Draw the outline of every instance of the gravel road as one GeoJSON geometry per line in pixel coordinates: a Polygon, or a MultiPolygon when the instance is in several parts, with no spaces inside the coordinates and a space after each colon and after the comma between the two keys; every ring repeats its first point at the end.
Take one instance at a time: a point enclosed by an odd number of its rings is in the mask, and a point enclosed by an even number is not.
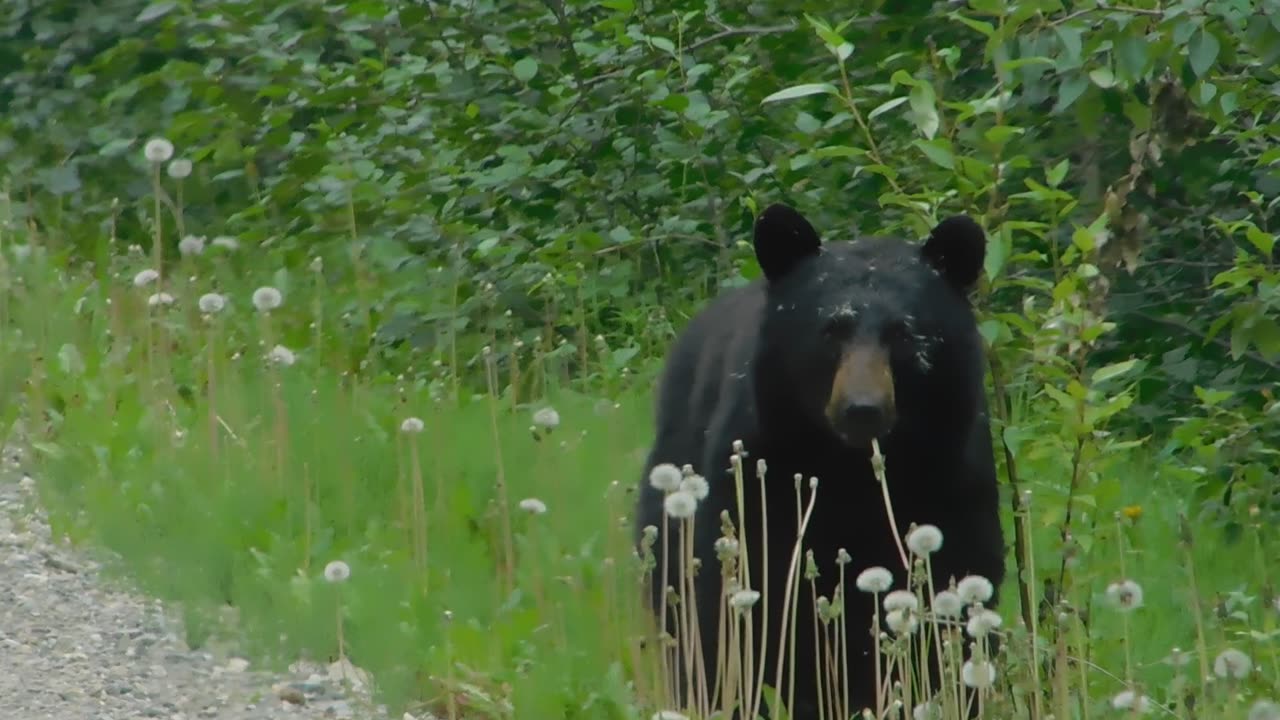
{"type": "Polygon", "coordinates": [[[358,669],[297,663],[285,675],[257,672],[250,663],[221,648],[192,650],[183,642],[180,619],[153,600],[101,580],[98,564],[87,553],[51,538],[44,512],[36,504],[32,479],[22,472],[21,454],[8,448],[0,465],[0,720],[131,720],[135,718],[258,720],[329,718],[386,719],[386,711],[372,706],[358,669]]]}

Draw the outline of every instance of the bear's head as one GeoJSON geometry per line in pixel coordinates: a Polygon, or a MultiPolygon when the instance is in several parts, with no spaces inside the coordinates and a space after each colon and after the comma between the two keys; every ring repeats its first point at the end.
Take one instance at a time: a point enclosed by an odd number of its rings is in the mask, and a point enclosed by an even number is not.
{"type": "Polygon", "coordinates": [[[846,446],[864,448],[904,426],[920,426],[955,412],[973,412],[982,392],[981,346],[968,296],[983,268],[986,241],[983,230],[968,216],[953,216],[939,223],[922,244],[892,238],[866,237],[823,245],[814,227],[796,209],[776,203],[765,210],[754,225],[754,248],[766,282],[766,304],[757,356],[756,386],[763,422],[785,423],[794,431],[828,430],[846,446]]]}

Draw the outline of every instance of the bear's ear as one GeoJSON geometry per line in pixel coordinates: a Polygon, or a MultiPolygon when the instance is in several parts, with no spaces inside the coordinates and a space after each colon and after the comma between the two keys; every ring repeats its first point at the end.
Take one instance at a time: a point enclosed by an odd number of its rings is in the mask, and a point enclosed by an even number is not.
{"type": "Polygon", "coordinates": [[[798,261],[819,251],[821,242],[817,231],[798,211],[784,204],[774,204],[766,208],[756,221],[754,227],[754,248],[757,259],[767,279],[772,282],[784,276],[798,261]]]}
{"type": "Polygon", "coordinates": [[[975,285],[984,266],[986,243],[985,233],[975,220],[965,215],[956,215],[941,221],[931,232],[920,250],[924,260],[933,267],[952,285],[963,292],[967,292],[975,285]]]}

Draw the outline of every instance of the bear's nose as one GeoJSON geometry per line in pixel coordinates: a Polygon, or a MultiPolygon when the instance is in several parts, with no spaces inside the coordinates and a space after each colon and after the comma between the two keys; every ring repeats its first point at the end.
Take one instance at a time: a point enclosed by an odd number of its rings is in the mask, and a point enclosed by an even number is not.
{"type": "Polygon", "coordinates": [[[885,413],[882,403],[864,401],[853,401],[846,405],[843,411],[843,419],[848,427],[858,432],[872,435],[877,434],[884,427],[885,413]]]}

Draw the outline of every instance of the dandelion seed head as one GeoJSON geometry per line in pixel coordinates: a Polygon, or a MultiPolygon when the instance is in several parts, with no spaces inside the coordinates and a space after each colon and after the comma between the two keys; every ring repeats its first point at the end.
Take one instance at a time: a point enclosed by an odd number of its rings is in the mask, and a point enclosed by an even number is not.
{"type": "Polygon", "coordinates": [[[694,495],[699,502],[705,499],[709,494],[709,484],[703,476],[695,474],[693,474],[682,478],[679,488],[689,492],[694,495]]]}
{"type": "Polygon", "coordinates": [[[172,143],[166,139],[157,137],[147,141],[144,146],[144,156],[149,162],[156,163],[163,163],[172,158],[174,151],[174,147],[172,143]]]}
{"type": "Polygon", "coordinates": [[[985,603],[992,597],[994,590],[992,583],[985,577],[978,575],[968,575],[957,584],[957,594],[966,604],[985,603]]]}
{"type": "Polygon", "coordinates": [[[408,434],[414,434],[421,433],[425,427],[424,421],[419,418],[415,417],[408,417],[403,420],[400,426],[401,432],[408,434]]]}
{"type": "Polygon", "coordinates": [[[1247,720],[1280,720],[1280,706],[1268,700],[1258,700],[1250,709],[1247,716],[1247,720]]]}
{"type": "Polygon", "coordinates": [[[649,482],[652,487],[663,492],[671,492],[679,489],[683,477],[679,468],[670,463],[662,463],[657,465],[650,471],[649,482]]]}
{"type": "Polygon", "coordinates": [[[1117,710],[1136,711],[1140,714],[1145,714],[1151,709],[1151,701],[1147,696],[1138,694],[1131,690],[1124,690],[1114,696],[1111,702],[1113,708],[1117,710]]]}
{"type": "Polygon", "coordinates": [[[341,583],[346,581],[350,576],[350,568],[347,563],[340,560],[336,560],[328,563],[324,569],[324,577],[327,582],[334,583],[341,583]]]}
{"type": "Polygon", "coordinates": [[[532,515],[540,515],[546,513],[547,507],[543,501],[537,498],[530,497],[524,499],[519,502],[520,509],[532,515]]]}
{"type": "Polygon", "coordinates": [[[282,345],[277,345],[269,351],[267,357],[270,362],[283,367],[290,367],[296,362],[296,356],[292,351],[282,345]]]}
{"type": "Polygon", "coordinates": [[[171,178],[178,179],[183,179],[191,175],[193,167],[192,161],[185,158],[175,158],[169,164],[167,168],[167,173],[171,178]]]}
{"type": "Polygon", "coordinates": [[[1214,662],[1213,671],[1219,678],[1241,679],[1247,676],[1252,668],[1252,659],[1242,651],[1232,648],[1228,648],[1219,653],[1214,662]]]}
{"type": "Polygon", "coordinates": [[[158,280],[160,276],[157,270],[148,268],[139,272],[134,276],[133,283],[136,287],[143,287],[158,280]]]}
{"type": "Polygon", "coordinates": [[[1123,612],[1129,612],[1143,606],[1143,591],[1140,585],[1135,581],[1126,579],[1121,581],[1112,583],[1107,587],[1105,592],[1108,602],[1115,608],[1123,612]]]}
{"type": "Polygon", "coordinates": [[[949,618],[957,618],[961,615],[964,605],[964,603],[958,594],[949,590],[944,590],[937,593],[934,597],[931,606],[934,612],[939,616],[949,618]]]}
{"type": "Polygon", "coordinates": [[[198,255],[204,252],[205,244],[205,238],[200,236],[192,235],[186,235],[179,242],[178,248],[181,255],[186,256],[198,255]]]}
{"type": "Polygon", "coordinates": [[[974,614],[968,621],[966,628],[970,636],[974,638],[979,638],[987,635],[992,631],[1001,627],[1003,621],[1001,616],[997,613],[991,610],[983,609],[974,614]]]}
{"type": "Polygon", "coordinates": [[[943,713],[941,707],[931,700],[914,707],[912,711],[912,720],[943,720],[943,713]]]}
{"type": "Polygon", "coordinates": [[[210,243],[212,246],[224,249],[229,251],[233,251],[239,249],[239,242],[236,238],[229,236],[216,236],[210,243]]]}
{"type": "Polygon", "coordinates": [[[282,293],[276,288],[269,286],[263,286],[255,290],[252,296],[252,304],[261,312],[269,312],[280,307],[283,301],[282,293]]]}
{"type": "Polygon", "coordinates": [[[896,636],[908,635],[914,632],[918,626],[918,619],[915,613],[910,610],[904,609],[896,609],[890,611],[885,614],[885,624],[896,636]]]}
{"type": "Polygon", "coordinates": [[[172,305],[175,301],[174,297],[170,294],[166,292],[153,293],[148,298],[148,305],[152,307],[162,307],[172,305]]]}
{"type": "Polygon", "coordinates": [[[666,514],[675,519],[685,519],[693,516],[696,511],[698,500],[692,493],[682,490],[677,490],[668,494],[664,500],[664,507],[666,514]]]}
{"type": "Polygon", "coordinates": [[[975,663],[972,659],[964,663],[962,667],[962,680],[966,686],[977,689],[990,687],[996,679],[996,668],[991,662],[984,660],[975,663]]]}
{"type": "Polygon", "coordinates": [[[737,556],[739,552],[739,541],[735,538],[722,536],[715,541],[714,548],[718,557],[722,559],[726,559],[737,556]]]}
{"type": "Polygon", "coordinates": [[[554,408],[546,407],[535,412],[533,416],[533,426],[548,430],[553,430],[560,425],[560,416],[554,408]]]}
{"type": "Polygon", "coordinates": [[[887,611],[900,610],[914,611],[918,609],[918,599],[914,593],[906,590],[895,590],[887,594],[883,601],[883,606],[887,611]]]}
{"type": "Polygon", "coordinates": [[[688,716],[676,711],[668,710],[663,710],[655,713],[650,717],[650,720],[689,720],[688,716]]]}
{"type": "Polygon", "coordinates": [[[207,315],[217,314],[225,308],[226,302],[225,297],[217,293],[207,293],[198,298],[198,307],[201,312],[207,315]]]}
{"type": "Polygon", "coordinates": [[[891,572],[884,568],[877,566],[863,570],[856,578],[855,585],[860,591],[868,593],[882,593],[888,591],[892,586],[893,578],[891,572]]]}
{"type": "Polygon", "coordinates": [[[907,545],[911,552],[922,557],[926,557],[937,551],[942,547],[943,535],[940,529],[930,524],[925,524],[917,527],[908,534],[906,539],[907,545]]]}

